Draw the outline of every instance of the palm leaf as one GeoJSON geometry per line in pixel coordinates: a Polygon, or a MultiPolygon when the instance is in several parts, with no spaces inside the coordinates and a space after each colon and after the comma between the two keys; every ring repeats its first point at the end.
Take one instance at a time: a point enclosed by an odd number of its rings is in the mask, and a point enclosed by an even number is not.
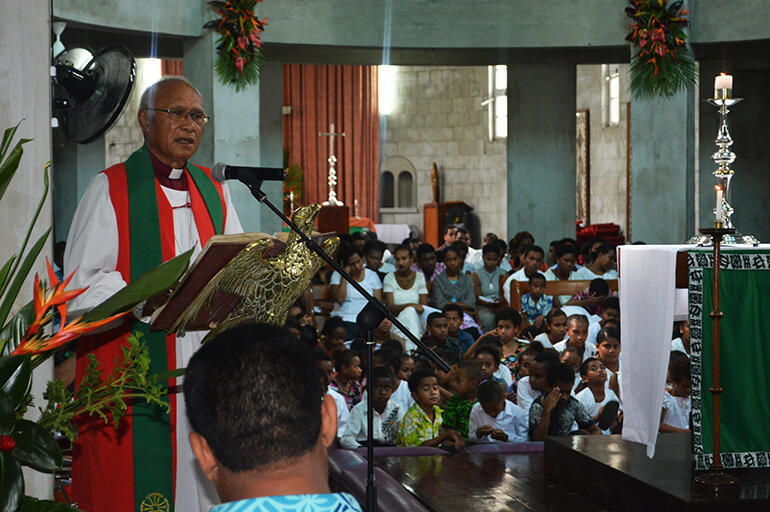
{"type": "MultiPolygon", "coordinates": [[[[6,160],[0,166],[0,198],[1,200],[18,167],[23,151],[22,145],[32,140],[23,138],[18,141],[6,160]]],[[[5,137],[3,141],[3,146],[5,146],[5,137]]]]}
{"type": "Polygon", "coordinates": [[[17,312],[12,318],[0,331],[0,356],[8,355],[18,347],[23,339],[30,325],[34,320],[35,314],[33,301],[30,301],[17,312]]]}
{"type": "Polygon", "coordinates": [[[7,128],[4,132],[2,140],[0,143],[0,161],[3,161],[4,157],[17,130],[21,123],[21,120],[16,126],[7,128]]]}
{"type": "Polygon", "coordinates": [[[20,268],[7,293],[3,296],[3,300],[0,306],[0,325],[3,325],[20,290],[27,276],[44,245],[51,229],[50,227],[37,241],[26,256],[23,263],[20,268]]]}
{"type": "MultiPolygon", "coordinates": [[[[0,283],[0,298],[7,298],[4,294],[11,277],[15,274],[19,261],[25,250],[33,229],[38,218],[48,192],[49,186],[48,168],[50,165],[50,161],[45,165],[43,173],[44,191],[29,226],[21,247],[18,253],[19,257],[15,261],[7,276],[6,283],[0,283]]],[[[4,324],[8,314],[6,310],[5,315],[0,315],[0,327],[4,324]]],[[[26,273],[17,275],[17,279],[21,276],[22,282],[26,276],[26,273]]],[[[50,231],[50,227],[46,235],[50,231]]],[[[15,295],[14,298],[11,303],[15,300],[15,295]]],[[[9,305],[8,311],[11,309],[9,305]]]]}
{"type": "Polygon", "coordinates": [[[101,320],[113,315],[129,310],[138,304],[159,293],[169,289],[175,284],[184,273],[188,266],[193,251],[192,249],[151,270],[139,278],[133,281],[87,313],[84,318],[85,323],[101,320]]]}
{"type": "Polygon", "coordinates": [[[6,279],[8,276],[12,265],[16,259],[16,255],[14,253],[0,270],[0,289],[4,288],[6,283],[6,279]]]}

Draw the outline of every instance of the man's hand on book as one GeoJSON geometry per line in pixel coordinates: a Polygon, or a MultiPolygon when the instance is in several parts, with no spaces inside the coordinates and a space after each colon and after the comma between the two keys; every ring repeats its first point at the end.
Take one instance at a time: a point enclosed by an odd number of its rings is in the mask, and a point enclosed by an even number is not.
{"type": "Polygon", "coordinates": [[[173,290],[169,289],[154,295],[147,299],[142,314],[144,316],[149,316],[153,314],[155,310],[156,310],[165,304],[168,300],[173,290]]]}

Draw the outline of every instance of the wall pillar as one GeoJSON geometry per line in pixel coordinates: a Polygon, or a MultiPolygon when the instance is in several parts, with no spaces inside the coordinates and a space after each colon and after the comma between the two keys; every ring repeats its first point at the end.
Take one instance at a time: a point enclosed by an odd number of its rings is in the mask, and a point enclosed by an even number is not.
{"type": "MultiPolygon", "coordinates": [[[[207,30],[200,38],[186,43],[184,49],[184,62],[185,76],[202,92],[204,109],[212,118],[207,125],[199,148],[194,160],[208,166],[221,162],[234,165],[283,167],[281,106],[282,102],[282,72],[280,63],[266,62],[262,70],[260,82],[239,92],[233,88],[220,83],[214,71],[215,49],[215,35],[207,30]]],[[[262,231],[271,234],[281,229],[282,222],[270,211],[254,199],[246,186],[230,180],[229,185],[239,217],[245,231],[262,231]]],[[[278,182],[265,182],[263,188],[271,202],[282,208],[282,184],[278,182]]]]}
{"type": "Polygon", "coordinates": [[[526,64],[508,65],[507,211],[508,238],[518,231],[527,230],[533,234],[537,244],[546,248],[551,240],[575,236],[576,204],[576,69],[574,63],[556,64],[526,64]]]}
{"type": "Polygon", "coordinates": [[[690,90],[665,99],[659,98],[651,100],[632,100],[631,105],[631,206],[631,241],[642,241],[652,244],[678,244],[686,241],[695,234],[694,211],[694,91],[690,90]]]}

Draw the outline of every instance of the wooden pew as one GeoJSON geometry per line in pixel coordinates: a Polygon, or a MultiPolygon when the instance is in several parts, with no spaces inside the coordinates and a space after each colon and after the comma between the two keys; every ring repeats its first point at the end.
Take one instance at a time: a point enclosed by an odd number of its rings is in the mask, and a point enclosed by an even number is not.
{"type": "MultiPolygon", "coordinates": [[[[560,280],[558,281],[546,281],[544,294],[553,296],[568,295],[573,296],[589,288],[591,280],[560,280]]],[[[513,280],[510,285],[510,292],[511,302],[510,306],[519,311],[521,310],[521,296],[529,292],[529,283],[525,281],[517,281],[513,280]]],[[[613,280],[606,280],[612,292],[618,292],[618,279],[613,280]]]]}

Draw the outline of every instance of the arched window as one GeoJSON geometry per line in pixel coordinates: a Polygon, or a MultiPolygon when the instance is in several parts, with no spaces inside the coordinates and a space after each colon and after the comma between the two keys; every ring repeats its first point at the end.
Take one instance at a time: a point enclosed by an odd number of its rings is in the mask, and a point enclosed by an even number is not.
{"type": "Polygon", "coordinates": [[[380,176],[380,208],[392,208],[395,206],[394,197],[394,179],[393,175],[390,171],[384,170],[380,176]]]}
{"type": "Polygon", "coordinates": [[[381,165],[380,182],[380,208],[393,210],[406,209],[416,209],[417,199],[417,175],[414,167],[410,161],[402,157],[390,157],[381,165]]]}
{"type": "Polygon", "coordinates": [[[399,173],[398,180],[398,204],[401,208],[414,206],[413,201],[413,176],[408,170],[403,170],[399,173]]]}

